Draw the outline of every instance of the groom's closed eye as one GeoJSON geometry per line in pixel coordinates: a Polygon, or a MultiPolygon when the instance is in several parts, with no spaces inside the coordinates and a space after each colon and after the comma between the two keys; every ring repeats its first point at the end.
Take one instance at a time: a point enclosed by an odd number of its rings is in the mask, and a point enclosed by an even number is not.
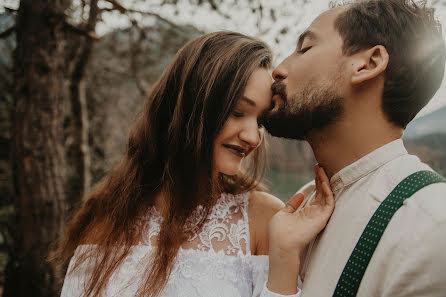
{"type": "Polygon", "coordinates": [[[304,48],[299,50],[298,52],[301,54],[303,54],[308,51],[308,50],[312,48],[312,46],[306,46],[308,47],[304,47],[304,48]]]}
{"type": "Polygon", "coordinates": [[[314,42],[318,40],[317,34],[314,32],[310,30],[306,30],[306,31],[302,33],[299,37],[297,47],[298,52],[300,53],[304,53],[310,49],[312,48],[312,42],[314,42]]]}

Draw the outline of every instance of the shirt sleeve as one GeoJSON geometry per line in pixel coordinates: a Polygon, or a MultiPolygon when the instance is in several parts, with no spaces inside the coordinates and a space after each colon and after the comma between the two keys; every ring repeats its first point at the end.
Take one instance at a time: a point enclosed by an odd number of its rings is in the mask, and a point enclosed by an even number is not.
{"type": "Polygon", "coordinates": [[[84,286],[85,288],[84,280],[85,280],[82,274],[82,271],[76,270],[77,271],[72,271],[75,259],[73,258],[72,258],[69,265],[64,281],[60,297],[80,297],[84,295],[84,286]]]}
{"type": "MultiPolygon", "coordinates": [[[[253,289],[253,297],[301,297],[301,291],[299,287],[297,293],[292,295],[283,295],[275,293],[271,291],[267,288],[267,284],[269,264],[269,256],[252,256],[252,267],[253,289]]],[[[300,279],[299,282],[300,285],[300,279]]]]}

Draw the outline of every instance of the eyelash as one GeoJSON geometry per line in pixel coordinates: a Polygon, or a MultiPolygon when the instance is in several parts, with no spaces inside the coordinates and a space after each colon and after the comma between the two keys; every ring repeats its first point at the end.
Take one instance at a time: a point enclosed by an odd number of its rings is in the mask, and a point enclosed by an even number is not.
{"type": "Polygon", "coordinates": [[[233,117],[240,118],[244,116],[244,114],[243,113],[235,111],[234,111],[231,113],[235,116],[233,117]]]}
{"type": "Polygon", "coordinates": [[[311,46],[304,48],[298,51],[301,55],[302,54],[306,52],[313,47],[311,46]]]}
{"type": "MultiPolygon", "coordinates": [[[[245,115],[241,112],[233,111],[232,113],[234,117],[239,118],[243,117],[245,115]]],[[[259,123],[258,122],[258,127],[261,128],[263,128],[263,125],[259,123]]]]}

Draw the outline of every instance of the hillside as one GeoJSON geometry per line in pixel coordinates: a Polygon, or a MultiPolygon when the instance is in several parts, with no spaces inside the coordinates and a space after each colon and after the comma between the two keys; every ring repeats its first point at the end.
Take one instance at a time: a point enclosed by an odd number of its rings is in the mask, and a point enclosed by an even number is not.
{"type": "Polygon", "coordinates": [[[435,111],[420,118],[415,120],[411,123],[407,127],[404,135],[406,139],[413,139],[425,136],[431,134],[446,134],[446,106],[435,111]]]}
{"type": "Polygon", "coordinates": [[[417,155],[421,160],[431,166],[436,171],[446,177],[446,133],[437,133],[435,134],[431,134],[414,139],[409,139],[405,141],[406,147],[409,153],[417,155]]]}
{"type": "Polygon", "coordinates": [[[446,177],[446,106],[433,112],[413,121],[413,122],[409,124],[404,134],[405,143],[409,153],[417,155],[424,162],[430,165],[434,169],[446,177]]]}

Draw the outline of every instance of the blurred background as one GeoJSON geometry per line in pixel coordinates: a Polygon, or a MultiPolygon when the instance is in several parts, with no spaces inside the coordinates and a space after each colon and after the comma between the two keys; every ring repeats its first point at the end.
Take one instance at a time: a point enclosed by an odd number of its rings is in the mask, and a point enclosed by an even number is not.
{"type": "MultiPolygon", "coordinates": [[[[121,157],[124,151],[129,130],[136,118],[151,87],[178,49],[188,40],[201,34],[221,29],[238,31],[261,38],[270,45],[275,55],[275,65],[295,49],[298,36],[320,12],[330,7],[327,0],[58,0],[0,0],[0,296],[58,296],[59,276],[64,270],[44,263],[50,245],[64,229],[65,223],[84,196],[121,157]]],[[[404,135],[406,147],[440,173],[446,176],[446,84],[444,83],[435,97],[410,125],[404,135]]],[[[270,154],[270,167],[265,180],[272,193],[285,201],[300,187],[313,178],[312,170],[315,163],[311,150],[306,143],[268,137],[270,154]]],[[[446,25],[446,1],[428,1],[428,5],[436,8],[440,21],[446,25]]]]}

